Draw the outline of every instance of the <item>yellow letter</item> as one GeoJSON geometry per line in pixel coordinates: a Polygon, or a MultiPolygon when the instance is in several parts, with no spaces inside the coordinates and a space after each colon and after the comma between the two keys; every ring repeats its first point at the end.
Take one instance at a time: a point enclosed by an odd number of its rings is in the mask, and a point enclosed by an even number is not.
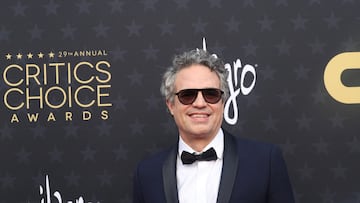
{"type": "Polygon", "coordinates": [[[98,85],[97,88],[97,104],[99,107],[102,106],[112,106],[112,103],[101,103],[101,98],[103,97],[107,97],[111,95],[108,93],[101,93],[101,90],[104,89],[108,89],[112,86],[110,85],[98,85]]]}
{"type": "Polygon", "coordinates": [[[101,116],[102,120],[107,120],[109,118],[108,111],[104,110],[102,111],[101,112],[101,116]]]}
{"type": "Polygon", "coordinates": [[[79,95],[80,90],[85,89],[85,88],[90,90],[92,92],[96,91],[91,87],[91,86],[86,85],[78,87],[74,94],[74,98],[76,103],[77,104],[81,107],[86,107],[84,108],[92,106],[95,102],[95,100],[91,100],[89,103],[85,104],[80,102],[79,98],[78,94],[79,95]]]}
{"type": "Polygon", "coordinates": [[[11,123],[17,122],[18,124],[19,122],[19,118],[18,120],[17,114],[13,114],[11,119],[11,123]]]}
{"type": "Polygon", "coordinates": [[[106,83],[110,81],[111,79],[111,74],[108,70],[102,69],[100,67],[101,64],[105,64],[106,66],[104,67],[110,68],[110,63],[106,61],[99,61],[96,65],[96,69],[97,71],[106,75],[106,78],[104,79],[102,79],[98,76],[96,76],[96,80],[101,83],[106,83]]]}
{"type": "Polygon", "coordinates": [[[28,88],[26,88],[26,108],[29,109],[30,107],[30,100],[39,100],[39,105],[40,109],[43,109],[43,102],[42,87],[40,87],[39,90],[39,95],[35,95],[31,96],[29,91],[31,90],[28,88]]]}
{"type": "Polygon", "coordinates": [[[40,81],[39,81],[38,77],[40,73],[40,67],[35,64],[27,64],[26,67],[26,85],[29,86],[30,82],[30,78],[33,78],[35,82],[39,85],[40,85],[40,81]],[[30,69],[32,66],[35,70],[35,73],[31,74],[30,71],[31,73],[30,69]]]}
{"type": "Polygon", "coordinates": [[[72,112],[65,112],[65,120],[68,121],[72,121],[72,112]]]}
{"type": "Polygon", "coordinates": [[[91,63],[87,62],[81,62],[77,64],[74,68],[73,73],[75,74],[73,74],[76,81],[82,84],[89,84],[94,78],[94,76],[92,76],[87,80],[83,80],[78,77],[78,68],[83,65],[88,66],[86,67],[94,68],[94,67],[91,63]]]}
{"type": "Polygon", "coordinates": [[[50,88],[45,92],[45,103],[50,107],[56,109],[60,108],[66,103],[67,97],[66,93],[62,88],[57,86],[54,86],[50,88]],[[62,93],[62,99],[61,103],[60,103],[57,105],[51,104],[49,100],[49,95],[51,91],[53,91],[54,90],[59,90],[60,93],[62,93]]]}
{"type": "Polygon", "coordinates": [[[330,60],[325,69],[324,74],[324,81],[325,87],[330,95],[336,100],[342,103],[349,104],[356,104],[360,103],[360,87],[348,87],[343,84],[341,80],[341,75],[345,70],[352,69],[360,69],[360,52],[346,52],[337,55],[330,60]]]}
{"type": "Polygon", "coordinates": [[[9,80],[7,78],[7,71],[11,68],[16,68],[20,70],[21,71],[23,71],[23,68],[21,66],[14,64],[7,66],[4,71],[3,73],[3,77],[4,81],[7,85],[15,87],[15,86],[19,86],[21,83],[22,85],[23,79],[20,79],[18,82],[14,83],[9,82],[9,80]]]}
{"type": "Polygon", "coordinates": [[[83,116],[83,120],[86,121],[91,119],[91,112],[87,111],[83,111],[83,115],[82,113],[83,116]]]}
{"type": "Polygon", "coordinates": [[[47,122],[48,121],[52,120],[50,121],[56,121],[56,119],[53,113],[51,111],[48,116],[47,122]]]}
{"type": "Polygon", "coordinates": [[[31,122],[37,122],[38,117],[39,113],[33,114],[27,113],[28,120],[31,122]]]}
{"type": "Polygon", "coordinates": [[[23,95],[25,93],[20,89],[16,88],[12,88],[8,90],[7,90],[4,95],[4,103],[6,107],[12,110],[18,110],[24,106],[24,102],[22,102],[17,106],[11,106],[8,101],[8,97],[9,93],[14,91],[18,92],[23,95]]]}

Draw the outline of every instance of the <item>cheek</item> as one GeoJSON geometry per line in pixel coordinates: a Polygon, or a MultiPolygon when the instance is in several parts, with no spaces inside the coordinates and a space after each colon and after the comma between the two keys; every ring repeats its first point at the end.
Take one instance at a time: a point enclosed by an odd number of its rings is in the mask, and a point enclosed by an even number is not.
{"type": "Polygon", "coordinates": [[[174,116],[183,116],[181,115],[185,114],[186,110],[188,107],[175,102],[173,104],[169,104],[168,106],[170,113],[174,116]]]}
{"type": "Polygon", "coordinates": [[[224,115],[224,107],[223,106],[219,106],[219,107],[213,109],[217,117],[221,120],[223,119],[224,115]]]}
{"type": "Polygon", "coordinates": [[[212,106],[212,108],[213,112],[221,114],[223,114],[224,110],[224,106],[223,103],[220,104],[212,106]]]}

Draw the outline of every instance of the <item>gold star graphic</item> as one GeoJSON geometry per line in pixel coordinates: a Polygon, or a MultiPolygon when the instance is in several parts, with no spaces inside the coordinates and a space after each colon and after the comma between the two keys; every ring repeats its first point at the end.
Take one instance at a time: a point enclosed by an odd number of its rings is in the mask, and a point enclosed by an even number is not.
{"type": "Polygon", "coordinates": [[[6,59],[9,60],[12,58],[12,55],[8,53],[6,56],[6,59]]]}
{"type": "Polygon", "coordinates": [[[22,59],[22,54],[18,53],[16,56],[17,59],[22,59]]]}
{"type": "Polygon", "coordinates": [[[32,59],[33,57],[33,55],[30,51],[27,55],[28,60],[29,59],[32,59]]]}
{"type": "Polygon", "coordinates": [[[44,56],[44,55],[41,51],[38,55],[38,58],[43,58],[44,56]]]}
{"type": "Polygon", "coordinates": [[[52,52],[51,52],[48,54],[50,58],[54,58],[55,54],[52,52]]]}

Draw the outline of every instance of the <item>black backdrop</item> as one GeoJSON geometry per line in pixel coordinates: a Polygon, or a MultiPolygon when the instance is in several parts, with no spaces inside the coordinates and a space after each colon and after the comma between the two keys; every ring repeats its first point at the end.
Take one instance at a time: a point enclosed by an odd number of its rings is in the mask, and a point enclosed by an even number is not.
{"type": "MultiPolygon", "coordinates": [[[[323,76],[326,65],[332,57],[343,52],[355,52],[360,50],[360,0],[313,0],[299,1],[277,0],[247,0],[235,1],[213,0],[203,1],[171,0],[111,1],[89,0],[61,1],[54,0],[24,1],[3,0],[0,9],[0,60],[2,76],[0,86],[2,101],[0,108],[0,202],[48,202],[47,195],[56,203],[55,192],[65,202],[83,198],[85,202],[131,202],[132,173],[137,161],[175,142],[177,129],[167,112],[159,91],[161,74],[170,63],[173,54],[195,48],[202,48],[202,38],[206,37],[207,49],[221,57],[233,67],[233,63],[239,58],[243,67],[247,64],[255,68],[257,77],[255,88],[246,96],[240,93],[236,98],[239,115],[234,126],[224,122],[224,128],[238,136],[274,143],[282,147],[296,195],[297,202],[309,203],[328,202],[350,203],[360,202],[360,153],[359,120],[360,104],[342,104],[333,99],[325,89],[323,76]],[[37,115],[37,120],[29,121],[28,114],[37,115]],[[30,96],[30,104],[26,107],[26,90],[30,96]]],[[[342,75],[350,84],[359,85],[359,75],[356,71],[352,74],[342,75]]]]}

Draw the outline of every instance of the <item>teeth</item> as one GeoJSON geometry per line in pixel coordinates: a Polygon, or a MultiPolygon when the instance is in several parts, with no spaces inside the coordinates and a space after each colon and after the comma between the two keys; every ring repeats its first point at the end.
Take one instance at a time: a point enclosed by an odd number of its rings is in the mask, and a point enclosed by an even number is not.
{"type": "Polygon", "coordinates": [[[208,116],[204,114],[195,114],[193,115],[192,116],[192,117],[199,118],[204,118],[208,116]]]}

